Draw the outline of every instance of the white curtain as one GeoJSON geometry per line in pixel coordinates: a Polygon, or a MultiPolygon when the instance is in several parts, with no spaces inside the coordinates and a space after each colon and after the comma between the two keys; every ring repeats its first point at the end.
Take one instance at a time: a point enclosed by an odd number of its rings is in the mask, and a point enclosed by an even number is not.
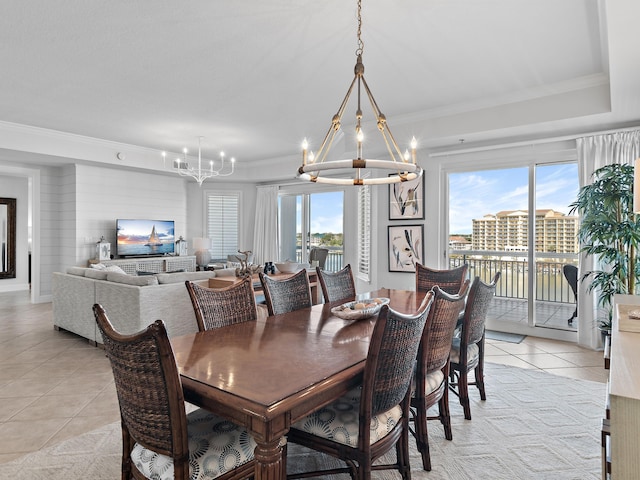
{"type": "MultiPolygon", "coordinates": [[[[615,163],[633,165],[635,159],[640,158],[640,130],[633,130],[578,138],[577,142],[578,168],[580,187],[592,183],[592,175],[594,171],[604,166],[615,163]]],[[[578,306],[579,317],[578,336],[578,343],[591,348],[597,348],[601,343],[600,334],[597,328],[597,297],[592,293],[586,293],[587,285],[579,281],[578,306]]],[[[585,272],[594,270],[594,257],[580,253],[580,276],[585,272]]]]}
{"type": "Polygon", "coordinates": [[[259,186],[257,191],[255,225],[254,232],[254,264],[262,264],[267,261],[278,261],[279,255],[278,224],[278,186],[259,186]]]}

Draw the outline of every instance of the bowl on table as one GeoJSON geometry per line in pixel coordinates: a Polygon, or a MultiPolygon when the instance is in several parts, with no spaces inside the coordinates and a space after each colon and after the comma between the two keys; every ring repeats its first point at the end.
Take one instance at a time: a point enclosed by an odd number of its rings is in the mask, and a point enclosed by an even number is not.
{"type": "Polygon", "coordinates": [[[308,268],[308,264],[304,263],[292,262],[285,262],[281,263],[275,263],[277,270],[282,273],[294,273],[304,268],[308,268]]]}
{"type": "Polygon", "coordinates": [[[376,298],[362,299],[345,303],[331,309],[332,314],[344,320],[359,320],[369,318],[377,314],[380,310],[382,306],[389,303],[389,298],[376,297],[376,298]]]}

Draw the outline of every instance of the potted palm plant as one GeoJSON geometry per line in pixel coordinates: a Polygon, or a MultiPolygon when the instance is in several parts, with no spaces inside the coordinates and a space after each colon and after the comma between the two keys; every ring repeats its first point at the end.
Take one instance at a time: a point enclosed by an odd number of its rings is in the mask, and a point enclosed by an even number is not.
{"type": "Polygon", "coordinates": [[[628,165],[612,164],[596,170],[593,174],[593,183],[580,188],[576,201],[570,205],[570,214],[577,212],[582,217],[578,232],[578,238],[582,245],[581,251],[595,256],[597,269],[582,274],[581,280],[590,282],[586,291],[596,290],[598,297],[598,305],[605,310],[606,316],[599,321],[599,328],[604,332],[610,332],[611,327],[613,295],[617,293],[628,294],[635,294],[640,271],[636,256],[640,241],[640,216],[633,213],[633,186],[634,168],[628,165]]]}

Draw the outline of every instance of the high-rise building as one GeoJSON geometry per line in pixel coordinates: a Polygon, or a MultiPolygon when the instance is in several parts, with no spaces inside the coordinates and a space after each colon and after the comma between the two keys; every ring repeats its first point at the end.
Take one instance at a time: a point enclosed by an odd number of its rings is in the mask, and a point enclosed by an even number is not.
{"type": "MultiPolygon", "coordinates": [[[[526,251],[528,247],[528,210],[509,210],[487,215],[479,219],[473,219],[472,240],[472,250],[509,251],[526,251]]],[[[577,236],[578,228],[578,218],[549,209],[536,210],[535,250],[539,252],[572,253],[577,253],[579,248],[577,236]]]]}

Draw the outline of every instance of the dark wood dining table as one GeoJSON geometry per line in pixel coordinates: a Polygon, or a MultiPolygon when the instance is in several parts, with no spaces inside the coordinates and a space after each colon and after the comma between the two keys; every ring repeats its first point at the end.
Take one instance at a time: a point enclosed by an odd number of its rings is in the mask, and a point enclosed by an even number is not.
{"type": "MultiPolygon", "coordinates": [[[[255,452],[255,480],[278,480],[286,478],[286,468],[281,441],[293,423],[339,397],[361,382],[361,378],[376,317],[355,321],[342,320],[331,313],[331,308],[341,302],[331,304],[322,304],[252,322],[245,322],[208,331],[173,338],[171,341],[181,378],[186,401],[216,413],[246,427],[252,434],[257,444],[255,452]]],[[[402,313],[414,313],[419,307],[425,293],[404,290],[380,289],[358,297],[385,297],[390,299],[390,307],[402,313]]]]}

